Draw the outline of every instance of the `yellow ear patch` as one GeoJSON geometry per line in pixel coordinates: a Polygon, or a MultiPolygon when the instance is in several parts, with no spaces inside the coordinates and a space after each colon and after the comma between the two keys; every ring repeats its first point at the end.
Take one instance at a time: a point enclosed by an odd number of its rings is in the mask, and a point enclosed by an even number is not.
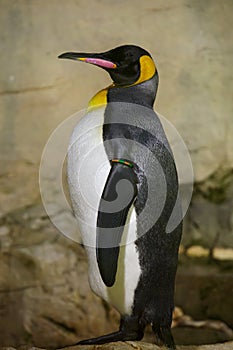
{"type": "Polygon", "coordinates": [[[153,60],[149,56],[145,55],[144,55],[142,56],[141,56],[139,61],[140,63],[140,74],[139,79],[132,85],[135,85],[143,82],[152,78],[156,71],[156,67],[153,60]]]}

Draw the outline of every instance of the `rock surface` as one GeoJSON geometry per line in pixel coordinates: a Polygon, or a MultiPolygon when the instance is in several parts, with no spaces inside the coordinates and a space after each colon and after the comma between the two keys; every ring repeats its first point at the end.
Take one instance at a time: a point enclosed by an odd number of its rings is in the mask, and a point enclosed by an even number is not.
{"type": "Polygon", "coordinates": [[[1,11],[1,51],[9,53],[1,57],[0,89],[1,93],[1,156],[24,158],[33,162],[38,161],[44,144],[49,134],[58,123],[76,111],[85,107],[88,100],[95,92],[109,82],[107,75],[102,71],[92,67],[70,62],[62,62],[56,59],[57,55],[66,50],[99,51],[105,50],[126,42],[141,45],[149,50],[155,58],[160,74],[161,85],[159,90],[157,109],[177,126],[188,146],[192,156],[197,182],[203,181],[227,164],[228,168],[233,165],[232,125],[231,121],[232,111],[232,99],[229,93],[232,89],[232,73],[231,64],[232,60],[231,39],[232,28],[231,23],[232,3],[226,0],[222,2],[214,1],[203,4],[200,0],[195,2],[184,0],[179,0],[176,4],[171,0],[165,3],[161,0],[153,4],[148,0],[143,2],[120,1],[110,4],[105,0],[90,0],[88,7],[85,0],[69,0],[64,4],[51,0],[42,5],[38,0],[29,4],[26,0],[20,0],[10,5],[7,0],[0,0],[5,11],[1,11]]]}
{"type": "MultiPolygon", "coordinates": [[[[113,343],[101,345],[87,346],[77,346],[67,347],[63,349],[82,350],[134,350],[132,349],[139,350],[167,350],[163,347],[159,347],[153,344],[150,344],[142,342],[120,342],[116,343],[113,343]]],[[[219,344],[210,345],[192,346],[177,346],[177,350],[232,350],[233,348],[233,342],[227,342],[229,343],[219,344]]],[[[16,349],[18,350],[41,350],[41,348],[22,346],[19,348],[16,349]]],[[[3,347],[5,348],[0,348],[0,350],[13,350],[17,348],[7,347],[3,347]]]]}
{"type": "MultiPolygon", "coordinates": [[[[16,346],[20,344],[34,344],[40,347],[60,347],[88,337],[92,337],[116,330],[119,324],[119,315],[111,308],[94,295],[90,290],[87,278],[87,263],[83,248],[79,245],[66,238],[61,236],[49,221],[46,214],[40,205],[21,209],[17,209],[10,215],[4,216],[0,221],[2,232],[0,236],[1,245],[0,264],[0,330],[0,345],[16,346]]],[[[202,260],[183,257],[180,261],[177,278],[176,295],[176,304],[184,308],[185,312],[193,316],[196,320],[207,319],[220,319],[233,328],[232,312],[233,305],[231,296],[233,288],[232,269],[232,262],[211,263],[206,259],[202,260]]],[[[215,330],[197,330],[190,328],[177,328],[173,330],[177,343],[197,343],[201,341],[205,343],[223,341],[229,339],[223,332],[215,330]]],[[[148,329],[145,339],[153,341],[153,337],[148,329]]]]}
{"type": "Polygon", "coordinates": [[[19,211],[13,215],[14,224],[10,223],[10,216],[7,223],[10,228],[10,233],[2,243],[2,251],[0,257],[0,291],[1,295],[0,304],[1,313],[0,318],[0,345],[15,345],[27,342],[43,347],[60,346],[77,341],[77,337],[86,338],[91,334],[109,332],[114,326],[114,317],[109,316],[114,312],[109,310],[108,306],[104,305],[101,300],[91,293],[87,279],[87,265],[84,250],[81,246],[66,239],[56,232],[40,208],[28,208],[25,219],[21,218],[26,214],[19,211]],[[30,229],[30,224],[39,219],[39,211],[41,221],[40,226],[34,229],[30,229]],[[20,225],[15,224],[16,220],[20,220],[20,225]]]}

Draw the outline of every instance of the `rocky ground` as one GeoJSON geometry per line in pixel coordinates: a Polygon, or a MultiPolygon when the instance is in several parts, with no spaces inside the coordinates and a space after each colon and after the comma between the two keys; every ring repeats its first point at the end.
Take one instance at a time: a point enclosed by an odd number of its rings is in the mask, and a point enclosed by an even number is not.
{"type": "MultiPolygon", "coordinates": [[[[166,350],[165,347],[159,347],[153,344],[150,344],[142,342],[119,342],[117,343],[112,343],[103,345],[85,346],[77,346],[67,347],[63,349],[82,350],[166,350]]],[[[177,350],[232,350],[233,348],[233,342],[229,342],[227,343],[210,345],[190,346],[177,346],[177,350]]],[[[19,350],[39,350],[43,348],[41,348],[23,346],[21,347],[16,349],[19,350]]],[[[5,348],[0,348],[0,350],[13,350],[17,348],[7,347],[3,347],[5,348]]]]}
{"type": "MultiPolygon", "coordinates": [[[[0,290],[1,294],[0,305],[0,340],[2,345],[35,344],[40,347],[57,347],[64,346],[85,338],[103,334],[118,329],[119,315],[111,308],[94,295],[90,290],[87,278],[87,264],[84,249],[78,244],[61,235],[50,222],[41,204],[28,205],[26,209],[20,207],[2,217],[0,221],[1,226],[0,237],[1,244],[0,267],[0,290]]],[[[192,257],[189,251],[189,255],[181,254],[177,277],[176,290],[176,305],[181,306],[186,314],[192,316],[194,320],[218,320],[233,328],[232,309],[232,298],[233,282],[232,275],[233,265],[232,260],[221,261],[211,260],[208,256],[192,257]]],[[[173,329],[174,334],[177,344],[193,344],[222,342],[232,338],[220,325],[216,329],[203,326],[195,328],[184,323],[173,329]]],[[[153,341],[152,334],[148,331],[146,339],[153,341]]],[[[196,254],[200,253],[200,249],[196,249],[196,254]]],[[[195,253],[195,248],[191,253],[195,253]]]]}

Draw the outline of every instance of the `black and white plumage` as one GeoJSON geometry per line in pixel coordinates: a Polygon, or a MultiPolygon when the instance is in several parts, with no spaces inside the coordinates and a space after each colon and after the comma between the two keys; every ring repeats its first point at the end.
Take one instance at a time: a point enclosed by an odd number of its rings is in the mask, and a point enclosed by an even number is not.
{"type": "Polygon", "coordinates": [[[96,94],[90,102],[86,115],[77,125],[73,132],[68,153],[68,181],[73,210],[78,220],[89,263],[89,279],[92,290],[103,299],[114,306],[122,315],[119,331],[100,337],[83,341],[79,344],[98,344],[112,341],[137,340],[142,339],[145,326],[150,323],[158,338],[164,342],[168,349],[176,349],[170,329],[174,304],[174,287],[179,245],[182,231],[181,210],[178,195],[178,182],[176,168],[171,150],[159,118],[153,110],[153,106],[158,84],[158,73],[152,58],[148,52],[141,48],[133,45],[125,45],[100,54],[78,53],[66,53],[59,56],[61,58],[69,58],[94,64],[106,70],[114,81],[112,85],[96,94]],[[173,225],[171,217],[178,217],[179,224],[173,225]],[[94,183],[90,180],[96,174],[94,183]],[[90,155],[86,164],[87,155],[90,155]]]}

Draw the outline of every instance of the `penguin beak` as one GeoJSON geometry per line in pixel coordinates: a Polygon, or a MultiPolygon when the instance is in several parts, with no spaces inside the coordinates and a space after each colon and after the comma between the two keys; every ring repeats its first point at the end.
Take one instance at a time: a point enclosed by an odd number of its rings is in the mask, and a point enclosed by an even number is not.
{"type": "Polygon", "coordinates": [[[114,63],[108,60],[104,59],[101,54],[95,54],[81,53],[67,52],[58,56],[58,58],[67,59],[77,60],[92,64],[93,64],[106,69],[113,69],[117,68],[117,65],[114,63]]]}

